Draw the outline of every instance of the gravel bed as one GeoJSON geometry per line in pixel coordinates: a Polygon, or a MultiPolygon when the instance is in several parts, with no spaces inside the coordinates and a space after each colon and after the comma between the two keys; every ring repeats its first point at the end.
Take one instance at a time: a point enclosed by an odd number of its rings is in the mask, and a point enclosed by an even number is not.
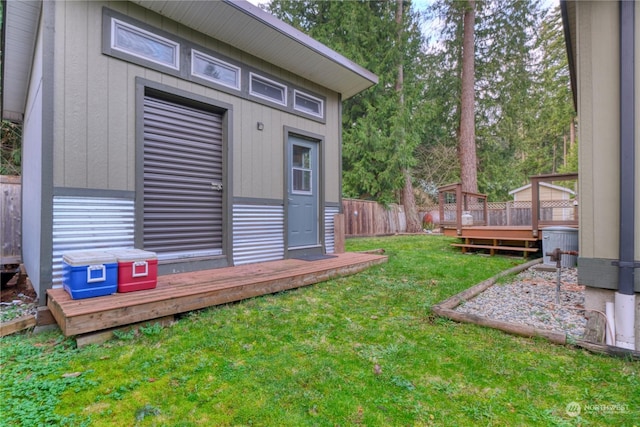
{"type": "Polygon", "coordinates": [[[8,302],[0,302],[0,322],[7,322],[20,317],[31,315],[36,315],[37,311],[37,305],[35,299],[20,292],[15,300],[8,302]]]}
{"type": "Polygon", "coordinates": [[[541,329],[562,332],[575,339],[582,338],[586,324],[584,308],[584,286],[577,285],[577,268],[561,268],[560,303],[556,305],[557,271],[546,271],[538,269],[537,265],[518,274],[504,283],[496,283],[477,296],[459,305],[456,311],[472,314],[496,320],[528,325],[541,329]]]}

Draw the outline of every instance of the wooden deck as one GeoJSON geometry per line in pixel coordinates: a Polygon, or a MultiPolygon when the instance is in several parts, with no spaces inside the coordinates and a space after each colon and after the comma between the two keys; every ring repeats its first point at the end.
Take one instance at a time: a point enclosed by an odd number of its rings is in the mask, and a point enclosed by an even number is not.
{"type": "Polygon", "coordinates": [[[441,231],[447,236],[461,238],[461,243],[453,243],[452,246],[461,248],[463,253],[469,250],[488,250],[492,256],[498,251],[522,252],[524,257],[539,250],[542,230],[547,227],[555,226],[578,227],[577,199],[572,202],[566,199],[558,200],[541,199],[540,186],[545,183],[552,185],[556,182],[577,182],[578,173],[539,175],[530,177],[531,182],[530,221],[520,220],[518,225],[510,225],[508,208],[506,222],[494,219],[494,223],[508,225],[492,225],[488,212],[487,195],[462,191],[462,183],[451,184],[439,188],[439,210],[441,231]],[[554,209],[560,209],[561,216],[556,219],[554,209]],[[574,213],[565,217],[567,208],[574,213]]]}
{"type": "Polygon", "coordinates": [[[451,237],[456,237],[462,239],[462,243],[454,243],[452,246],[461,248],[464,254],[469,250],[488,250],[492,257],[497,251],[506,252],[522,252],[525,259],[528,254],[538,252],[539,248],[539,244],[541,233],[534,234],[530,226],[463,226],[459,233],[457,228],[443,228],[444,234],[451,237]]]}
{"type": "Polygon", "coordinates": [[[461,234],[458,234],[456,227],[444,227],[444,234],[451,237],[458,237],[463,238],[468,236],[473,237],[498,238],[508,239],[512,238],[517,240],[524,239],[532,239],[537,240],[532,231],[531,226],[461,226],[461,234]]]}
{"type": "Polygon", "coordinates": [[[73,336],[137,323],[204,308],[309,285],[360,272],[374,265],[387,262],[387,256],[362,253],[342,253],[323,259],[311,261],[292,259],[163,276],[159,276],[157,287],[151,290],[113,294],[108,296],[74,300],[61,288],[47,290],[47,305],[65,336],[73,336]]]}

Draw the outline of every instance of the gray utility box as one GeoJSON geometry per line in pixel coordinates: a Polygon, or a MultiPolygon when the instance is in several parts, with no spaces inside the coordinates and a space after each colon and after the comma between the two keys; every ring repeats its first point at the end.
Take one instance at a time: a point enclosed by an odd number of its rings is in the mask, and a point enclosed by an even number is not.
{"type": "MultiPolygon", "coordinates": [[[[546,254],[559,247],[562,251],[578,251],[578,229],[569,227],[557,226],[542,229],[543,264],[556,266],[556,261],[551,261],[551,257],[546,254]]],[[[561,262],[561,267],[575,267],[577,264],[577,256],[571,255],[562,255],[561,262]]]]}

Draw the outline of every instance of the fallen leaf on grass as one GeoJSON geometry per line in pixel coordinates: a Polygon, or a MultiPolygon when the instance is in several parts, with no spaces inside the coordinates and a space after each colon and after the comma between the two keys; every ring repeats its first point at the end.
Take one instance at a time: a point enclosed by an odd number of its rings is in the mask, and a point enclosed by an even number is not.
{"type": "Polygon", "coordinates": [[[74,378],[78,377],[83,373],[81,372],[75,372],[71,373],[66,373],[62,375],[62,378],[74,378]]]}
{"type": "Polygon", "coordinates": [[[382,373],[382,369],[379,364],[375,364],[374,367],[374,374],[376,375],[380,375],[382,373]]]}

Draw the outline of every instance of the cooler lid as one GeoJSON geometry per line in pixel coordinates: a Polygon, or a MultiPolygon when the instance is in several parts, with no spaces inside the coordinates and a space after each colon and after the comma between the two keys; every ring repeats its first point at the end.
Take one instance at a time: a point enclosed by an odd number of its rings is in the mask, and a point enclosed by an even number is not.
{"type": "Polygon", "coordinates": [[[119,262],[133,262],[138,261],[153,260],[158,258],[155,252],[147,251],[139,249],[120,249],[118,250],[109,250],[110,254],[114,255],[119,262]]]}
{"type": "Polygon", "coordinates": [[[80,251],[72,251],[63,253],[63,261],[70,265],[76,266],[113,263],[117,262],[116,257],[112,254],[108,252],[99,250],[84,250],[80,251]]]}

